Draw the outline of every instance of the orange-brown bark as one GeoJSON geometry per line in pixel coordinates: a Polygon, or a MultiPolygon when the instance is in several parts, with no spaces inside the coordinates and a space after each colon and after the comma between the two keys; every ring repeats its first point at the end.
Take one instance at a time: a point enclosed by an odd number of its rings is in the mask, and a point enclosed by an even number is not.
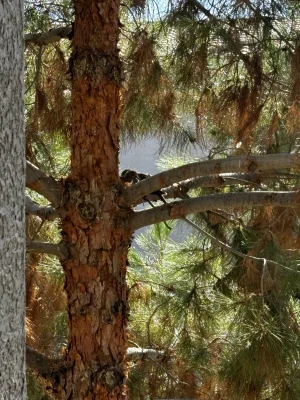
{"type": "Polygon", "coordinates": [[[124,219],[119,214],[117,203],[120,189],[118,169],[118,128],[119,88],[121,80],[121,70],[117,49],[119,1],[93,0],[88,2],[75,0],[75,20],[72,56],[70,66],[72,77],[72,106],[73,110],[72,137],[71,173],[65,183],[63,206],[65,210],[63,222],[63,235],[69,247],[69,257],[64,263],[68,301],[70,340],[67,359],[74,362],[73,369],[67,372],[66,380],[62,385],[63,398],[80,400],[103,399],[125,399],[126,395],[124,387],[125,369],[127,304],[126,265],[128,248],[131,232],[125,229],[124,219]]]}

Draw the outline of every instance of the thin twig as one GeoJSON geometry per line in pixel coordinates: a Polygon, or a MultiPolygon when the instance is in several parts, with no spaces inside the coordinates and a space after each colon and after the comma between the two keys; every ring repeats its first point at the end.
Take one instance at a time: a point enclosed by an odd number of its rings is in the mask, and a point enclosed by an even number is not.
{"type": "Polygon", "coordinates": [[[267,261],[264,257],[263,262],[263,268],[261,276],[261,291],[262,305],[264,305],[264,278],[266,273],[267,267],[267,261]]]}
{"type": "Polygon", "coordinates": [[[237,250],[236,250],[227,244],[221,241],[207,232],[201,228],[196,224],[187,218],[183,218],[184,221],[206,236],[211,239],[211,241],[219,245],[223,248],[232,253],[242,258],[246,259],[250,259],[256,261],[261,261],[264,263],[268,263],[277,266],[279,266],[287,270],[300,274],[300,271],[295,271],[295,270],[272,260],[266,260],[265,258],[261,258],[247,255],[242,253],[237,250]]]}

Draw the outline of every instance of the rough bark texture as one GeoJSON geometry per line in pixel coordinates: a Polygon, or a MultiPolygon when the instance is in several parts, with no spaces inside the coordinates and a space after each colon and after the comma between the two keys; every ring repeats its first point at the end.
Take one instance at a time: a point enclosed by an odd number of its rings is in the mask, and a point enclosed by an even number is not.
{"type": "Polygon", "coordinates": [[[0,35],[1,39],[0,56],[0,164],[1,171],[0,178],[0,332],[0,400],[21,400],[26,398],[25,375],[25,336],[24,332],[25,314],[25,280],[24,276],[25,254],[25,203],[24,199],[25,179],[25,146],[23,96],[23,2],[18,0],[0,1],[0,35]]]}
{"type": "Polygon", "coordinates": [[[72,94],[73,119],[72,124],[72,141],[71,174],[65,183],[63,204],[66,211],[63,220],[63,233],[70,252],[69,258],[63,262],[66,278],[66,290],[68,295],[70,340],[67,359],[75,365],[66,375],[66,381],[62,382],[64,399],[126,399],[124,386],[125,372],[127,307],[126,264],[130,232],[124,228],[123,219],[117,205],[120,188],[118,169],[118,126],[119,88],[121,81],[121,67],[117,51],[119,1],[94,0],[87,2],[75,0],[75,18],[73,46],[70,68],[73,83],[72,94]]]}

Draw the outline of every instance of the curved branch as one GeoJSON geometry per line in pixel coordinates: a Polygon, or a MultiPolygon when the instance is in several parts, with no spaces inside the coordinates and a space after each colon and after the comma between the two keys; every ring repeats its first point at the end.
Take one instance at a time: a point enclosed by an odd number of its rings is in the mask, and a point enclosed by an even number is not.
{"type": "MultiPolygon", "coordinates": [[[[217,188],[236,185],[243,186],[250,186],[260,188],[262,183],[276,179],[278,180],[282,178],[287,179],[299,179],[300,175],[287,172],[280,172],[276,170],[271,170],[267,171],[250,173],[228,173],[224,174],[203,176],[186,180],[166,188],[164,188],[164,198],[185,198],[189,190],[200,188],[217,188]]],[[[157,200],[157,197],[150,195],[146,196],[151,200],[157,200]]]]}
{"type": "Polygon", "coordinates": [[[25,209],[27,214],[34,215],[39,217],[43,220],[53,221],[54,220],[59,216],[56,209],[50,206],[42,206],[37,203],[30,198],[30,196],[26,195],[25,198],[25,209]]]}
{"type": "Polygon", "coordinates": [[[278,169],[289,169],[291,168],[300,169],[300,154],[281,153],[279,154],[270,154],[258,156],[242,156],[230,157],[225,159],[207,160],[189,164],[168,170],[143,180],[135,184],[124,190],[123,199],[128,207],[150,193],[178,182],[195,177],[210,175],[217,175],[225,173],[253,173],[258,171],[262,171],[278,169]]]}
{"type": "Polygon", "coordinates": [[[30,241],[28,242],[27,243],[27,251],[31,252],[55,255],[61,259],[65,259],[68,255],[68,250],[65,243],[61,242],[57,244],[44,242],[30,241]]]}
{"type": "MultiPolygon", "coordinates": [[[[268,173],[264,174],[259,172],[260,173],[241,173],[239,174],[235,173],[229,174],[211,175],[194,178],[183,181],[178,184],[175,184],[164,189],[164,198],[185,198],[189,190],[200,188],[218,188],[226,186],[236,185],[253,186],[259,187],[264,179],[270,179],[273,177],[268,173]]],[[[152,194],[146,196],[152,201],[152,194]]]]}
{"type": "Polygon", "coordinates": [[[59,41],[63,39],[68,39],[70,40],[72,32],[72,27],[70,26],[66,26],[64,27],[60,27],[52,29],[47,32],[37,33],[33,33],[25,34],[25,43],[26,45],[30,43],[32,43],[38,45],[46,45],[54,43],[59,41]]]}
{"type": "Polygon", "coordinates": [[[141,211],[137,211],[132,214],[130,225],[131,229],[135,230],[145,226],[173,219],[181,219],[190,214],[215,209],[226,209],[237,208],[274,206],[291,207],[300,207],[300,191],[286,192],[264,192],[244,192],[207,195],[196,198],[191,198],[180,201],[173,202],[154,208],[141,211]]]}
{"type": "Polygon", "coordinates": [[[55,208],[58,208],[61,202],[61,193],[62,189],[60,184],[52,177],[47,175],[31,163],[28,161],[26,161],[26,187],[31,189],[44,196],[48,200],[50,201],[55,208]]]}
{"type": "MultiPolygon", "coordinates": [[[[211,175],[189,179],[163,189],[165,199],[174,199],[178,198],[182,199],[187,198],[187,194],[189,190],[200,188],[217,188],[234,185],[247,186],[254,186],[261,189],[261,183],[265,180],[270,180],[276,178],[280,179],[277,171],[270,173],[268,170],[267,172],[247,173],[232,173],[216,175],[211,175]]],[[[156,195],[148,194],[147,199],[151,201],[157,201],[158,199],[156,195]]],[[[144,203],[146,199],[139,199],[138,204],[144,203]]],[[[296,179],[295,175],[291,176],[296,179]]]]}

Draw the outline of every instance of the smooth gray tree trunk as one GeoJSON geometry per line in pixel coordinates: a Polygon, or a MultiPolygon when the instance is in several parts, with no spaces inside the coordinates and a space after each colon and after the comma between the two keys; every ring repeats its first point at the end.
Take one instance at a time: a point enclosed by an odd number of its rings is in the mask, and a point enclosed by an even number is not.
{"type": "Polygon", "coordinates": [[[0,400],[26,400],[25,371],[25,331],[24,327],[25,315],[25,209],[24,205],[25,201],[24,191],[25,185],[25,146],[23,96],[23,0],[0,0],[0,400]]]}

